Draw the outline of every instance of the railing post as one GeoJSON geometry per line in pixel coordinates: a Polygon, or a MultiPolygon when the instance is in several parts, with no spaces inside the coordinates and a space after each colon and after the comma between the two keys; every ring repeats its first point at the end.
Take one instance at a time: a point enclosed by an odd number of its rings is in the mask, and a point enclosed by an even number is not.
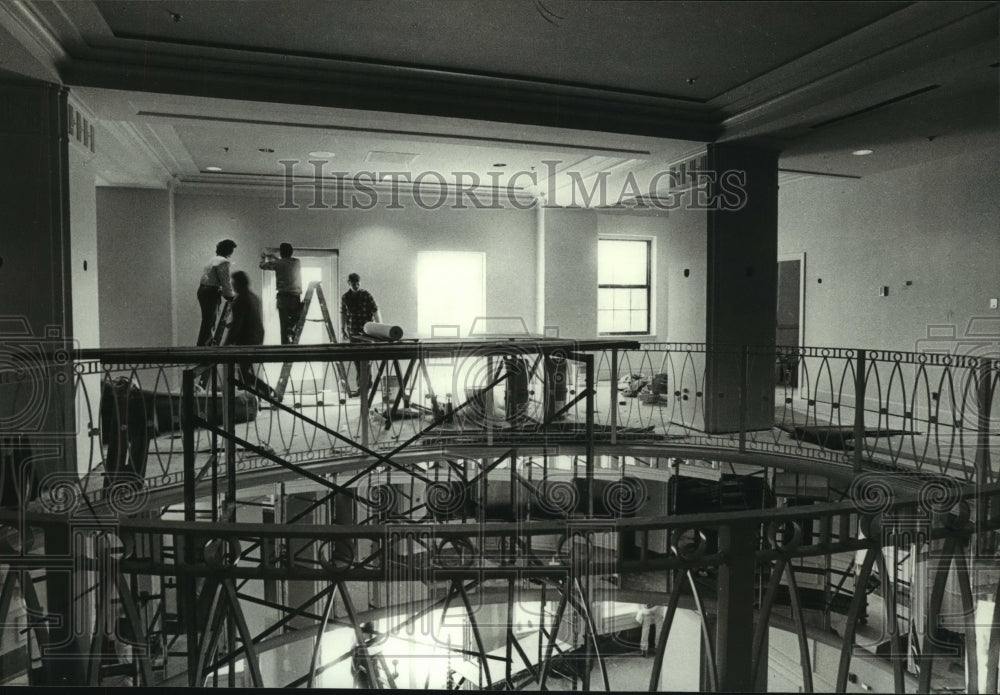
{"type": "Polygon", "coordinates": [[[744,344],[740,346],[739,357],[739,433],[738,448],[740,452],[744,452],[746,448],[748,421],[749,379],[749,346],[744,344]]]}
{"type": "Polygon", "coordinates": [[[357,362],[359,368],[358,379],[358,394],[360,401],[361,433],[361,439],[364,446],[368,447],[370,443],[369,424],[369,414],[370,410],[369,401],[370,377],[370,364],[369,360],[365,359],[357,362]]]}
{"type": "MultiPolygon", "coordinates": [[[[496,389],[498,385],[494,385],[490,390],[489,394],[483,391],[482,400],[482,404],[484,415],[484,424],[486,431],[486,442],[488,446],[493,446],[493,416],[495,412],[496,404],[496,389]],[[487,401],[490,406],[487,410],[487,401]]],[[[487,371],[488,379],[492,381],[496,378],[494,371],[494,363],[492,355],[487,355],[487,371]]]]}
{"type": "Polygon", "coordinates": [[[183,487],[184,515],[185,521],[190,522],[195,520],[195,468],[194,417],[195,413],[194,390],[194,370],[188,369],[183,372],[182,379],[181,414],[183,460],[183,487]]]}
{"type": "MultiPolygon", "coordinates": [[[[188,369],[183,372],[182,381],[181,415],[183,450],[183,475],[184,517],[186,522],[196,521],[195,502],[195,460],[194,427],[195,404],[194,397],[194,370],[188,369]]],[[[186,625],[188,686],[197,686],[198,642],[198,620],[196,604],[196,579],[193,575],[185,574],[178,577],[178,586],[180,597],[180,611],[186,625]]],[[[185,565],[195,564],[194,549],[191,536],[178,535],[174,538],[181,542],[179,547],[175,547],[179,560],[185,565]]]]}
{"type": "Polygon", "coordinates": [[[611,348],[610,396],[610,443],[613,445],[617,443],[618,387],[617,389],[618,373],[618,352],[617,348],[611,348]]]}
{"type": "MultiPolygon", "coordinates": [[[[989,430],[991,415],[993,358],[983,357],[979,360],[977,399],[977,447],[975,457],[975,485],[978,497],[982,495],[982,488],[990,483],[991,463],[990,450],[990,434],[989,430]]],[[[989,502],[980,501],[976,506],[977,549],[980,556],[992,554],[992,534],[984,530],[990,517],[990,508],[996,505],[997,498],[993,497],[989,502]]]]}
{"type": "MultiPolygon", "coordinates": [[[[73,565],[70,571],[46,567],[44,574],[45,603],[43,615],[33,616],[29,613],[27,620],[49,621],[47,644],[41,645],[42,681],[45,685],[64,687],[86,683],[86,651],[83,647],[85,636],[76,634],[85,599],[75,595],[78,589],[75,581],[82,572],[82,538],[79,529],[74,533],[74,527],[65,516],[65,523],[49,524],[43,528],[44,550],[47,557],[73,558],[73,565]]],[[[34,582],[27,570],[21,573],[22,581],[34,582]]],[[[93,639],[101,639],[102,635],[94,634],[93,639]]],[[[105,581],[106,577],[102,576],[97,581],[105,581]]]]}
{"type": "Polygon", "coordinates": [[[864,419],[867,359],[866,349],[856,349],[855,380],[855,406],[853,440],[854,447],[852,461],[854,474],[860,473],[862,468],[862,461],[865,444],[865,423],[864,419]]]}
{"type": "MultiPolygon", "coordinates": [[[[235,389],[235,363],[231,360],[226,363],[224,368],[225,390],[225,398],[223,402],[223,427],[227,434],[225,445],[226,459],[226,476],[227,480],[226,503],[227,512],[226,521],[235,522],[236,498],[236,461],[234,435],[235,437],[235,412],[236,408],[235,389]]],[[[244,382],[244,387],[248,387],[253,376],[241,373],[241,377],[244,382]]],[[[243,393],[250,393],[246,389],[243,393]]]]}
{"type": "Polygon", "coordinates": [[[586,410],[585,453],[586,477],[587,505],[588,518],[593,517],[594,513],[593,488],[594,472],[594,434],[595,412],[595,377],[594,373],[595,359],[593,353],[588,353],[581,356],[585,366],[586,410]]]}
{"type": "Polygon", "coordinates": [[[753,692],[754,684],[751,680],[754,625],[754,580],[757,543],[757,527],[752,524],[736,522],[719,527],[719,551],[724,554],[724,563],[718,567],[718,619],[716,631],[716,662],[718,678],[718,691],[723,692],[753,692]]]}
{"type": "MultiPolygon", "coordinates": [[[[211,480],[211,516],[213,522],[217,522],[219,518],[218,464],[219,460],[218,433],[213,430],[211,434],[210,453],[210,459],[212,467],[211,480]]],[[[218,368],[214,364],[211,371],[209,395],[207,402],[208,421],[215,425],[221,421],[219,413],[220,397],[219,399],[218,368]]]]}

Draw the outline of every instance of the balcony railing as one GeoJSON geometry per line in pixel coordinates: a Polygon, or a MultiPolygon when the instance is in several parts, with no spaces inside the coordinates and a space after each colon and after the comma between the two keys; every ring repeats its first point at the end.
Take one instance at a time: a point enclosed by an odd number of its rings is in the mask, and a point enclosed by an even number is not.
{"type": "MultiPolygon", "coordinates": [[[[356,661],[377,683],[392,684],[392,667],[359,626],[386,614],[409,591],[420,599],[407,616],[460,601],[472,627],[456,653],[479,664],[487,684],[515,683],[509,634],[505,676],[488,673],[491,658],[469,597],[530,582],[558,608],[537,630],[538,658],[526,669],[540,686],[550,674],[564,616],[573,620],[575,655],[608,677],[593,607],[599,602],[655,602],[667,607],[666,633],[679,605],[691,606],[708,625],[707,605],[743,591],[718,576],[740,576],[762,625],[775,624],[774,608],[787,600],[808,690],[807,607],[797,582],[822,571],[825,620],[840,603],[844,627],[837,688],[844,691],[872,573],[888,611],[880,617],[896,651],[902,626],[911,624],[908,578],[882,556],[886,548],[919,554],[936,588],[922,617],[936,625],[948,576],[960,575],[963,609],[970,609],[973,558],[988,556],[1000,518],[991,512],[1000,498],[991,449],[997,437],[997,363],[989,359],[821,348],[764,348],[605,341],[522,340],[464,343],[80,351],[70,362],[75,423],[65,427],[62,461],[41,455],[44,440],[23,431],[5,439],[1,615],[7,621],[17,594],[23,604],[29,682],[60,682],[54,674],[72,672],[70,629],[40,617],[84,618],[86,682],[99,685],[108,672],[107,643],[130,644],[132,672],[138,682],[203,684],[209,678],[235,685],[238,665],[252,684],[262,684],[261,654],[293,640],[286,631],[304,620],[315,635],[311,665],[291,683],[314,682],[321,639],[332,624],[335,596],[355,634],[356,661]],[[676,501],[660,504],[669,514],[647,512],[653,486],[676,478],[678,459],[734,462],[813,473],[843,482],[842,500],[776,509],[765,502],[730,513],[677,514],[676,501]],[[262,491],[280,485],[310,491],[312,502],[249,522],[246,514],[262,491]],[[323,584],[317,592],[276,598],[274,583],[287,588],[303,581],[323,584]],[[262,625],[247,620],[250,604],[279,612],[262,625]],[[856,559],[820,569],[809,560],[834,557],[856,559]],[[664,580],[653,589],[634,583],[652,577],[664,580]],[[29,572],[45,578],[40,596],[29,572]],[[83,584],[96,587],[67,600],[83,584]],[[365,585],[369,607],[357,605],[365,585]]],[[[918,686],[929,690],[936,642],[925,638],[918,686]]],[[[727,677],[707,636],[704,645],[712,683],[726,688],[727,677]]],[[[649,686],[659,688],[666,639],[660,635],[649,686]]],[[[890,660],[895,686],[906,686],[905,656],[890,660]]],[[[63,357],[49,376],[67,373],[63,357]]]]}

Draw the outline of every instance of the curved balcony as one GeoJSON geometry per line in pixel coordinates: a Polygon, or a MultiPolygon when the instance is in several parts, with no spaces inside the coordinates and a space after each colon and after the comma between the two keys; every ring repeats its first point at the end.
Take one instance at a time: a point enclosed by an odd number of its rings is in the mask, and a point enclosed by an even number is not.
{"type": "Polygon", "coordinates": [[[998,602],[994,554],[1000,492],[990,450],[1000,429],[994,417],[998,366],[987,358],[815,348],[787,349],[598,341],[523,340],[436,344],[43,352],[11,381],[29,406],[37,393],[67,405],[61,452],[53,456],[38,437],[10,439],[4,459],[0,606],[11,682],[113,684],[423,687],[554,687],[557,682],[583,689],[629,689],[639,668],[649,689],[788,689],[845,691],[858,685],[890,691],[996,687],[996,626],[983,629],[977,615],[998,602]],[[654,642],[641,645],[635,608],[661,606],[654,642]],[[686,682],[668,667],[686,648],[698,664],[686,682]],[[236,365],[253,360],[253,380],[236,365]]]}

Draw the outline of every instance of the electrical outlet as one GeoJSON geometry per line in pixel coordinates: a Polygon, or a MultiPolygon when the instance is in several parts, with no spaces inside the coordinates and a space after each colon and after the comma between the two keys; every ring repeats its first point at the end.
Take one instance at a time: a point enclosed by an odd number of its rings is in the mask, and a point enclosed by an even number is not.
{"type": "Polygon", "coordinates": [[[998,308],[998,298],[991,298],[989,301],[989,308],[992,310],[997,310],[998,308]]]}
{"type": "Polygon", "coordinates": [[[889,287],[887,286],[883,286],[879,288],[879,296],[883,297],[888,296],[889,291],[889,287]]]}

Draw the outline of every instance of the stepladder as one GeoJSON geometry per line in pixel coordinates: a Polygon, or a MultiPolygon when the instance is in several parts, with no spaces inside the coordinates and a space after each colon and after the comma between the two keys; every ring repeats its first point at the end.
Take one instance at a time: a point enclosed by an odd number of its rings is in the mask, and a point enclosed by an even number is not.
{"type": "MultiPolygon", "coordinates": [[[[218,318],[213,334],[206,346],[219,346],[223,344],[228,326],[231,318],[232,310],[232,301],[223,301],[223,306],[218,318]]],[[[202,389],[207,389],[212,370],[207,370],[200,377],[198,384],[202,389]]]]}
{"type": "MultiPolygon", "coordinates": [[[[316,281],[309,283],[301,305],[298,319],[294,327],[289,344],[295,345],[299,344],[307,322],[322,322],[326,329],[329,342],[334,344],[338,342],[332,319],[327,302],[320,283],[316,281]],[[310,313],[315,314],[314,306],[318,307],[319,317],[310,317],[310,313]]],[[[280,402],[283,398],[292,374],[293,362],[287,361],[283,363],[277,384],[274,388],[276,399],[280,402]]],[[[347,394],[349,390],[346,370],[342,362],[333,362],[334,373],[339,382],[342,393],[347,394]]]]}

